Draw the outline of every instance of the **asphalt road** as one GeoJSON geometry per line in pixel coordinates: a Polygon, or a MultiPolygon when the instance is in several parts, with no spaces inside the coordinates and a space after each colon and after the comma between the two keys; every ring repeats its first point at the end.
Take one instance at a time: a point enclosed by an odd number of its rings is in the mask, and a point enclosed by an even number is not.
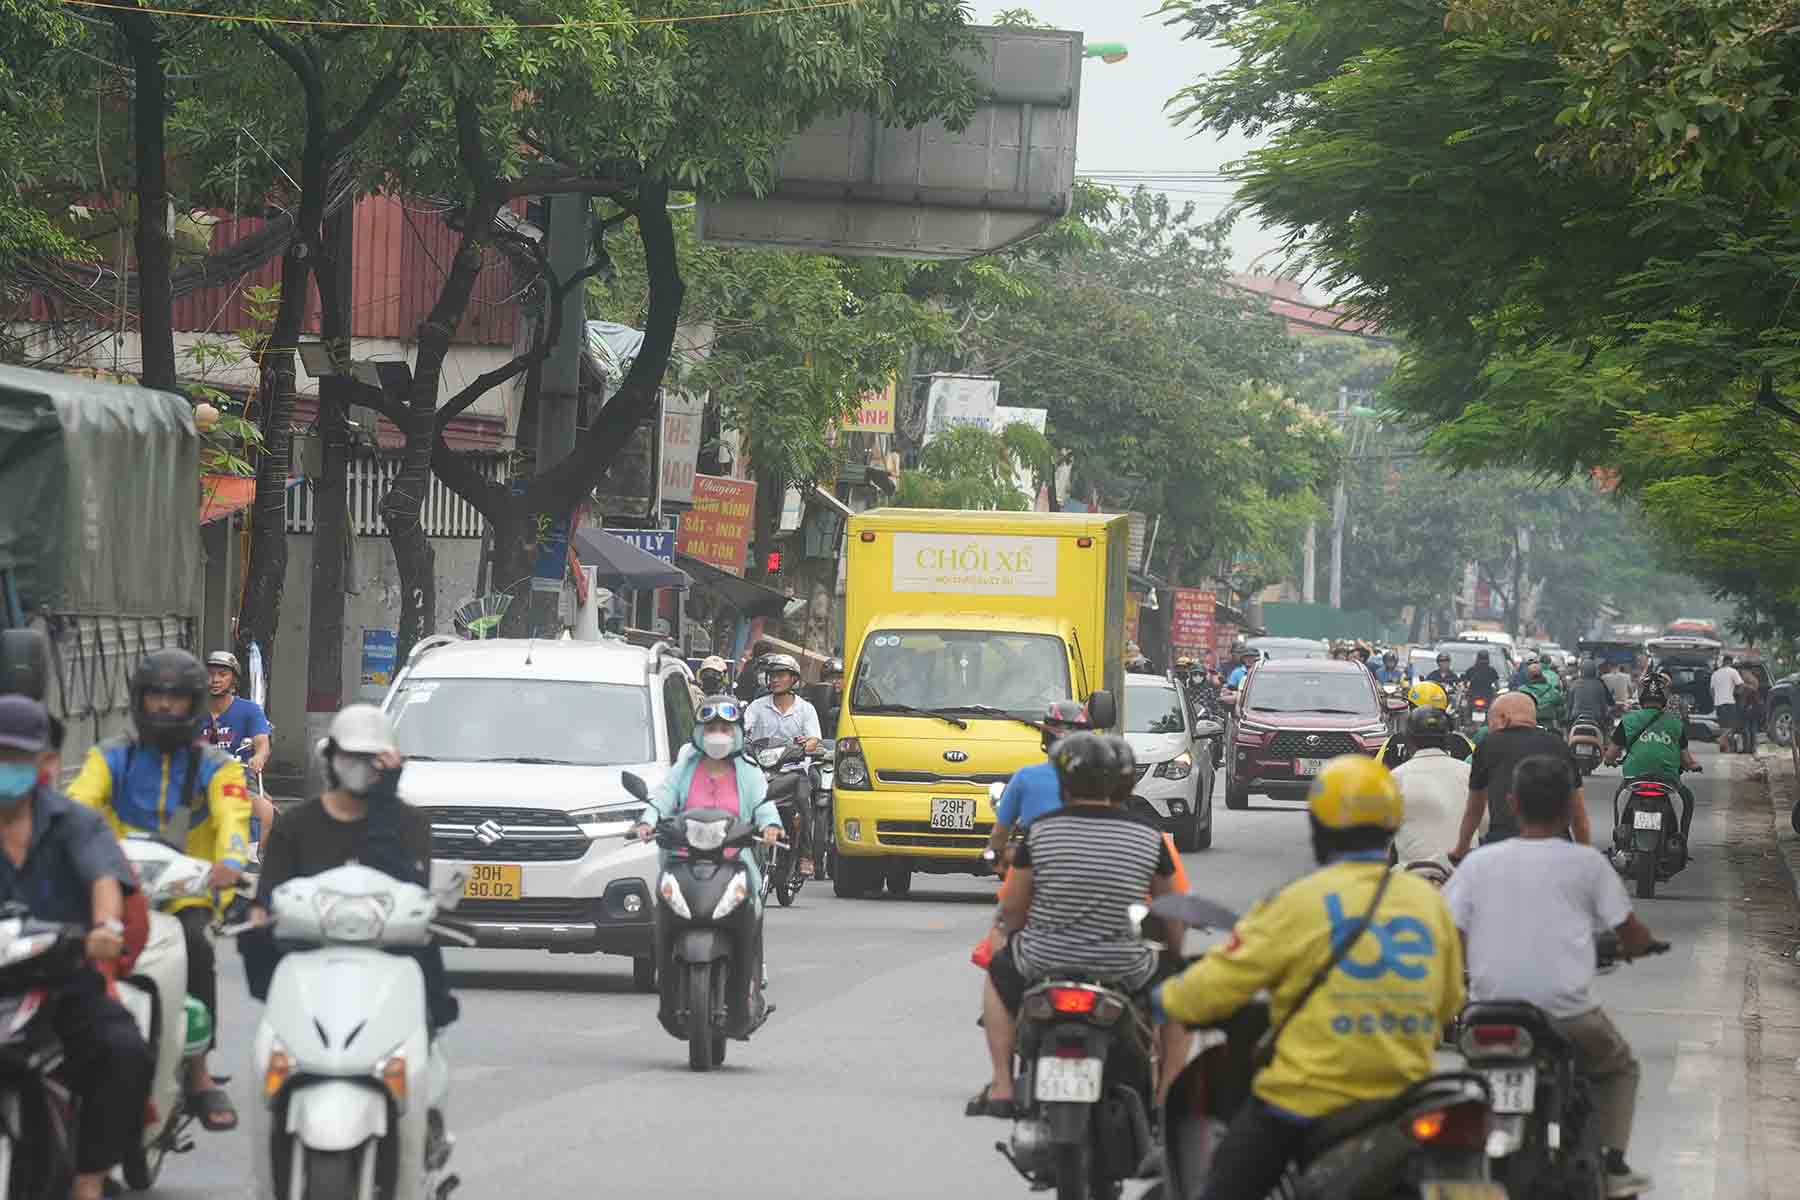
{"type": "MultiPolygon", "coordinates": [[[[993,885],[969,879],[920,877],[909,900],[838,901],[821,885],[767,919],[772,998],[779,1010],[750,1044],[732,1043],[724,1070],[704,1077],[687,1071],[684,1048],[655,1024],[653,998],[631,993],[627,960],[465,950],[452,955],[464,1012],[446,1036],[455,1070],[450,1122],[459,1139],[454,1161],[470,1198],[603,1194],[683,1198],[710,1191],[757,1197],[992,1197],[1026,1190],[992,1146],[1006,1126],[962,1117],[962,1102],[986,1077],[976,1014],[980,977],[966,956],[989,917],[993,885]]],[[[1768,826],[1769,803],[1733,802],[1727,785],[1755,769],[1704,750],[1692,865],[1638,909],[1655,932],[1676,945],[1670,955],[1627,967],[1600,982],[1607,1005],[1635,1047],[1645,1069],[1632,1159],[1658,1178],[1657,1195],[1693,1200],[1789,1195],[1800,1171],[1794,1040],[1800,1033],[1800,991],[1796,990],[1791,886],[1770,874],[1756,819],[1768,826]]],[[[1194,890],[1240,908],[1310,867],[1301,807],[1258,798],[1241,814],[1218,807],[1215,849],[1187,858],[1194,890]]],[[[194,1153],[170,1160],[157,1195],[188,1200],[249,1195],[249,1142],[243,1131],[201,1137],[194,1153]]],[[[230,1089],[240,1107],[252,1103],[247,1062],[256,1007],[244,991],[235,954],[222,951],[224,1009],[217,1069],[236,1073],[230,1089]]],[[[1587,788],[1596,831],[1605,829],[1616,772],[1601,772],[1587,788]]]]}

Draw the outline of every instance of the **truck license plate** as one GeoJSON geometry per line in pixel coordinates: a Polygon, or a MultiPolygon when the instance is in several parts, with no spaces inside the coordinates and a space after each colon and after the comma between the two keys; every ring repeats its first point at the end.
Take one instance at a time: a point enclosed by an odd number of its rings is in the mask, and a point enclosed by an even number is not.
{"type": "Polygon", "coordinates": [[[1315,776],[1321,772],[1330,760],[1321,758],[1300,758],[1295,760],[1294,773],[1300,776],[1315,776]]]}
{"type": "Polygon", "coordinates": [[[1634,828],[1641,830],[1661,830],[1663,826],[1663,815],[1660,811],[1639,809],[1634,811],[1634,828]]]}
{"type": "Polygon", "coordinates": [[[1519,1068],[1489,1069],[1485,1073],[1492,1097],[1492,1110],[1497,1114],[1504,1115],[1528,1113],[1534,1110],[1535,1098],[1536,1070],[1532,1067],[1519,1068]]]}
{"type": "Polygon", "coordinates": [[[519,900],[522,896],[522,867],[518,865],[482,864],[472,864],[469,869],[470,873],[463,887],[463,897],[471,899],[507,901],[519,900]]]}
{"type": "Polygon", "coordinates": [[[935,830],[970,831],[974,829],[976,813],[976,801],[972,798],[932,798],[931,803],[930,820],[931,828],[935,830]]]}
{"type": "Polygon", "coordinates": [[[1103,1060],[1098,1058],[1072,1059],[1047,1056],[1038,1058],[1035,1076],[1035,1098],[1041,1102],[1066,1102],[1097,1103],[1101,1097],[1103,1060]]]}

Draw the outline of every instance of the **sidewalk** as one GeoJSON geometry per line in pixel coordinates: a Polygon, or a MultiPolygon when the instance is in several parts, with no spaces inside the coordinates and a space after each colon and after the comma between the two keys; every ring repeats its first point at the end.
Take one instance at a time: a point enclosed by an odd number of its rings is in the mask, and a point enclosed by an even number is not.
{"type": "Polygon", "coordinates": [[[1768,793],[1773,812],[1776,842],[1781,860],[1785,863],[1790,884],[1794,887],[1796,898],[1800,901],[1800,835],[1794,831],[1792,815],[1796,800],[1800,800],[1800,738],[1796,738],[1796,747],[1771,746],[1767,751],[1758,752],[1757,764],[1767,769],[1768,793]]]}

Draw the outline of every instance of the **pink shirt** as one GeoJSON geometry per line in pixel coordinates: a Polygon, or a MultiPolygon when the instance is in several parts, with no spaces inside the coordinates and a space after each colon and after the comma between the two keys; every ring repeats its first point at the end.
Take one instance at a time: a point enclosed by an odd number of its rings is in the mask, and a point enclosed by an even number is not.
{"type": "Polygon", "coordinates": [[[698,767],[693,774],[685,806],[687,810],[720,810],[728,812],[735,818],[740,811],[740,799],[735,771],[729,770],[718,776],[713,776],[698,767]]]}

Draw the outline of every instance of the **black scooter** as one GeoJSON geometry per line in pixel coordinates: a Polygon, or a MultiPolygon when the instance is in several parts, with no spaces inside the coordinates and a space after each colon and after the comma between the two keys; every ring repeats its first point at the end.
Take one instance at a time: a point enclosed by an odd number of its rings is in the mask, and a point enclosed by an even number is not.
{"type": "MultiPolygon", "coordinates": [[[[705,1072],[724,1063],[727,1039],[747,1040],[772,1011],[762,997],[762,920],[741,855],[753,851],[759,830],[723,811],[699,810],[668,817],[655,826],[655,841],[672,856],[661,872],[657,888],[656,924],[660,995],[659,1020],[670,1035],[687,1042],[690,1069],[705,1072]]],[[[624,789],[641,801],[648,802],[648,790],[642,779],[627,771],[621,776],[624,789]]]]}
{"type": "MultiPolygon", "coordinates": [[[[818,840],[822,826],[818,809],[821,793],[818,771],[819,755],[809,754],[801,745],[779,739],[758,739],[747,747],[752,760],[767,773],[770,799],[776,804],[789,839],[789,847],[779,848],[771,855],[764,881],[764,896],[772,894],[783,908],[792,906],[807,879],[798,870],[800,848],[807,844],[801,835],[800,819],[809,816],[812,841],[818,840]]],[[[813,849],[815,865],[822,856],[816,845],[813,849]]],[[[822,793],[828,806],[829,791],[822,793]]],[[[829,753],[822,744],[820,754],[829,753]]]]}
{"type": "Polygon", "coordinates": [[[21,904],[7,903],[0,912],[0,1022],[0,1198],[7,1200],[61,1200],[70,1193],[76,1166],[75,1150],[78,1115],[71,1095],[54,1076],[63,1061],[62,1047],[51,1028],[50,1009],[55,991],[75,978],[85,964],[85,933],[78,927],[36,921],[21,904]]]}
{"type": "Polygon", "coordinates": [[[1625,781],[1613,796],[1613,850],[1610,857],[1615,869],[1634,882],[1637,899],[1653,899],[1657,883],[1671,878],[1686,866],[1689,859],[1679,806],[1686,804],[1678,788],[1661,780],[1637,779],[1625,781]]]}

